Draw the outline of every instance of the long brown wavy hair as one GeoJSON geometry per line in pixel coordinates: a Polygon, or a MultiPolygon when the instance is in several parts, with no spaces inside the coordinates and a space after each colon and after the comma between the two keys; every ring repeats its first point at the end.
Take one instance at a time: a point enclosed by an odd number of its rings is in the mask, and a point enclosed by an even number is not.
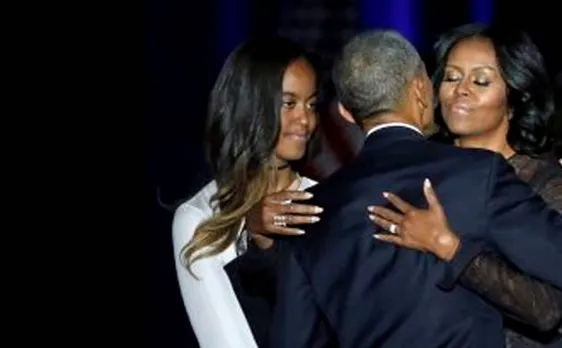
{"type": "Polygon", "coordinates": [[[191,266],[196,260],[217,254],[223,251],[236,241],[244,216],[266,195],[274,180],[274,172],[270,168],[279,134],[283,76],[287,67],[296,59],[309,57],[305,50],[297,44],[279,37],[270,37],[251,40],[240,45],[229,55],[218,76],[210,96],[208,118],[206,130],[206,146],[208,162],[217,185],[217,193],[210,199],[214,212],[213,216],[198,226],[192,239],[183,248],[180,255],[183,263],[191,273],[191,266]]]}

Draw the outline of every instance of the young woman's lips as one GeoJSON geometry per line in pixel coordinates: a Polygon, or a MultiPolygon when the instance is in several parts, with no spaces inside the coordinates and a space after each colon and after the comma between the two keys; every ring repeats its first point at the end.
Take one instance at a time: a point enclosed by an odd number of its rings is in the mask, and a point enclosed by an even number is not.
{"type": "Polygon", "coordinates": [[[290,139],[298,141],[305,142],[308,140],[308,135],[307,133],[293,132],[291,133],[285,133],[285,137],[290,139]]]}

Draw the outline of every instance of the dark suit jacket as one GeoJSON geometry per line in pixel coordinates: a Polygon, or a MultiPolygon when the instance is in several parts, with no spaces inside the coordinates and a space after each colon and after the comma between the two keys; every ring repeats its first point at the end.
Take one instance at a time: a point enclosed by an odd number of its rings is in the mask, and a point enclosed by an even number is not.
{"type": "Polygon", "coordinates": [[[268,347],[269,330],[270,329],[275,302],[276,262],[278,257],[275,244],[272,248],[265,251],[260,250],[252,241],[249,241],[247,252],[239,256],[227,264],[224,268],[229,278],[234,291],[243,310],[256,342],[260,348],[264,348],[268,347]]]}
{"type": "Polygon", "coordinates": [[[467,150],[427,141],[417,133],[405,127],[393,127],[379,130],[367,138],[363,148],[354,161],[308,191],[315,195],[308,203],[324,207],[320,222],[306,227],[306,235],[285,240],[278,246],[282,252],[280,263],[276,306],[270,339],[272,347],[305,348],[334,346],[351,348],[374,347],[402,348],[463,347],[503,347],[502,321],[498,312],[476,295],[461,287],[452,287],[452,281],[475,254],[480,252],[479,248],[461,248],[460,253],[450,265],[440,262],[433,256],[375,240],[372,236],[374,227],[366,215],[366,206],[373,204],[386,204],[381,192],[390,190],[418,206],[425,206],[422,185],[425,178],[430,179],[443,205],[452,228],[465,239],[476,241],[472,245],[484,245],[504,255],[523,271],[562,288],[562,217],[551,209],[526,185],[516,177],[510,165],[500,156],[484,150],[467,150]]]}

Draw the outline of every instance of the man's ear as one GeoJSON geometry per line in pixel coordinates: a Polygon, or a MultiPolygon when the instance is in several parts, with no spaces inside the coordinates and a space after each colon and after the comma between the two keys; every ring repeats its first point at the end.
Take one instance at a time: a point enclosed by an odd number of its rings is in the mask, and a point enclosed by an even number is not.
{"type": "Polygon", "coordinates": [[[426,82],[421,76],[416,76],[418,77],[415,77],[413,82],[414,94],[417,102],[422,110],[427,108],[430,105],[427,105],[427,96],[428,90],[426,89],[430,88],[426,82]]]}
{"type": "Polygon", "coordinates": [[[356,123],[351,114],[339,101],[338,104],[338,111],[341,117],[342,117],[347,121],[351,123],[356,123]]]}

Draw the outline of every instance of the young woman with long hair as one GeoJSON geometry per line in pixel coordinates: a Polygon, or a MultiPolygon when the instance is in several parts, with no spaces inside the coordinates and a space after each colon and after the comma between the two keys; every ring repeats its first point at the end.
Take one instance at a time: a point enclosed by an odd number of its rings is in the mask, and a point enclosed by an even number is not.
{"type": "MultiPolygon", "coordinates": [[[[192,327],[202,348],[248,348],[262,346],[266,339],[267,316],[262,310],[263,306],[244,305],[240,300],[246,297],[237,279],[235,285],[227,269],[253,245],[263,249],[271,248],[274,242],[274,234],[287,235],[303,233],[299,229],[290,228],[291,224],[314,223],[321,208],[304,206],[293,202],[307,199],[306,189],[316,182],[297,173],[294,165],[307,156],[309,140],[313,137],[317,123],[318,81],[312,59],[302,47],[295,43],[278,37],[268,37],[250,40],[240,45],[230,54],[220,72],[210,96],[206,135],[207,156],[214,179],[190,199],[177,208],[173,222],[173,241],[177,273],[181,292],[192,327]]],[[[256,279],[258,284],[265,279],[256,279]]]]}

